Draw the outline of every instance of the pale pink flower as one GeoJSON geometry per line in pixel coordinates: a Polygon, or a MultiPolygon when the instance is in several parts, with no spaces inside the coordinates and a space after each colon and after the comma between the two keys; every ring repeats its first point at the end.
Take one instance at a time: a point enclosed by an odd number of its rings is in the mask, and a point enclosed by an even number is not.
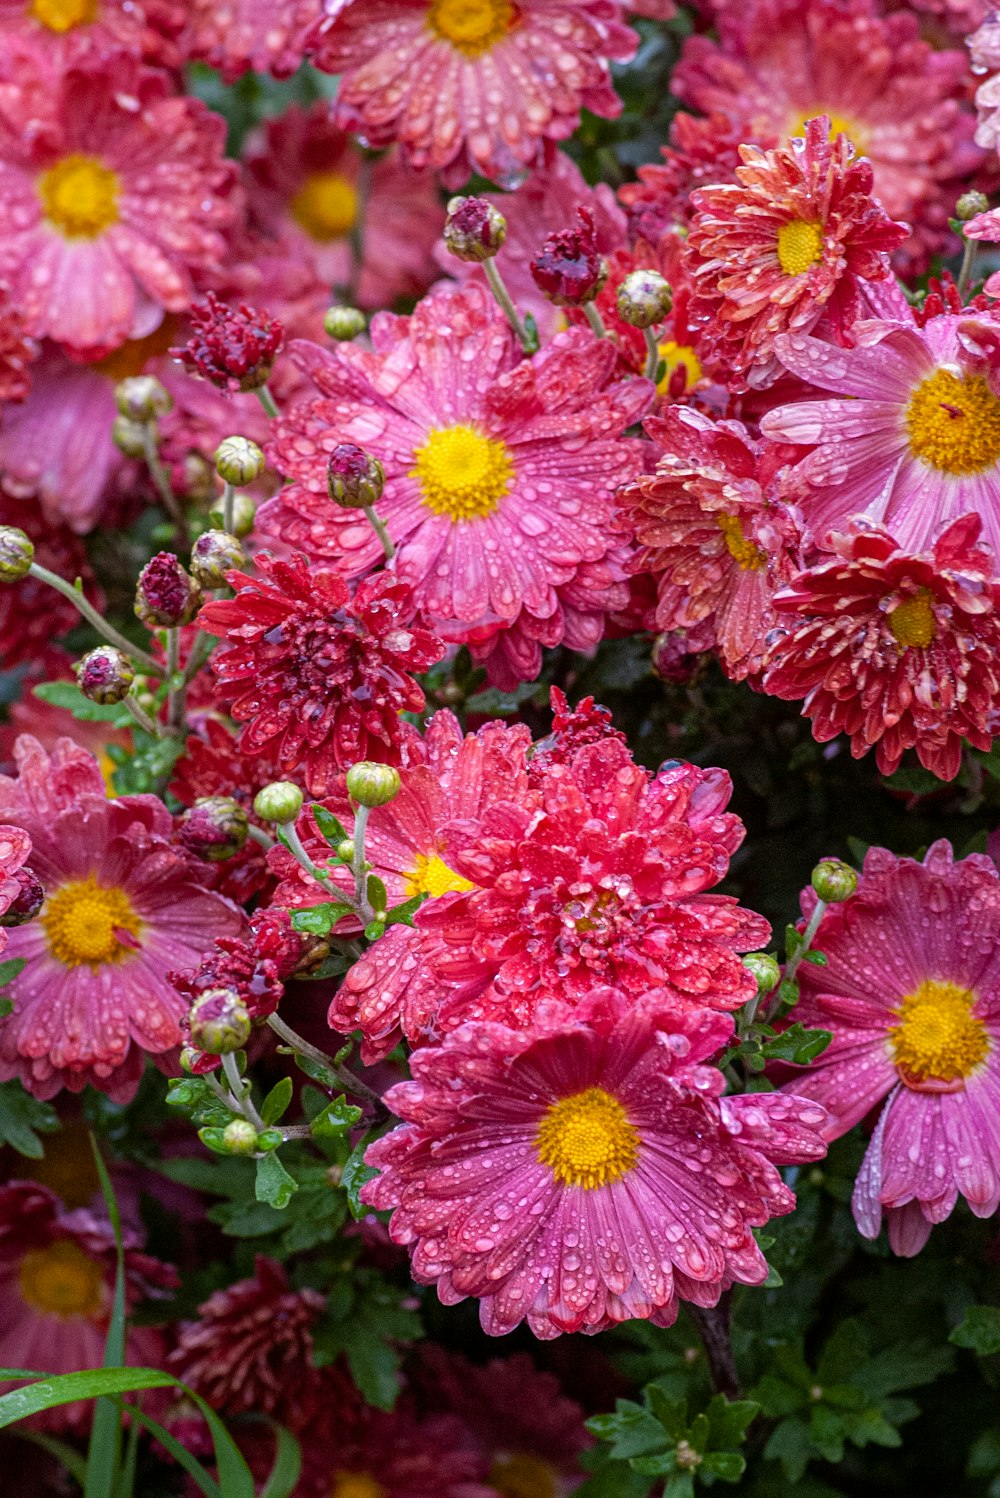
{"type": "Polygon", "coordinates": [[[189,24],[183,39],[188,57],[204,61],[220,70],[225,81],[232,82],[249,69],[283,78],[294,72],[305,59],[305,35],[322,11],[321,0],[188,0],[189,24]]]}

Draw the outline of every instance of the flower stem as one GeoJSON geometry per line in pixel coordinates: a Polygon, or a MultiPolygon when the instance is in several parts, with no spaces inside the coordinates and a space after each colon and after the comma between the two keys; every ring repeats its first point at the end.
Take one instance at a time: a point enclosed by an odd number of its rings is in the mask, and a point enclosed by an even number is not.
{"type": "Polygon", "coordinates": [[[509,292],[492,257],[483,262],[483,269],[491,291],[526,353],[533,352],[533,342],[518,313],[509,292]]]}
{"type": "Polygon", "coordinates": [[[306,1040],[289,1026],[276,1013],[268,1016],[267,1023],[276,1035],[293,1051],[309,1059],[329,1072],[339,1086],[356,1096],[360,1097],[382,1109],[384,1105],[380,1096],[346,1068],[340,1066],[329,1056],[306,1040]]]}
{"type": "Polygon", "coordinates": [[[375,531],[382,545],[386,563],[391,562],[395,554],[395,547],[384,523],[377,515],[372,506],[364,506],[363,511],[370,524],[375,531]]]}
{"type": "Polygon", "coordinates": [[[150,421],[143,424],[143,436],[144,458],[154,483],[157,493],[164,508],[174,525],[177,548],[181,550],[186,547],[188,540],[184,516],[180,504],[172,489],[168,475],[160,459],[158,451],[158,434],[155,422],[150,421]]]}
{"type": "Polygon", "coordinates": [[[137,725],[146,733],[154,738],[161,739],[166,736],[160,724],[150,717],[130,693],[122,701],[124,706],[137,725]]]}
{"type": "Polygon", "coordinates": [[[375,162],[373,155],[365,154],[362,159],[356,183],[356,210],[350,234],[351,268],[350,278],[345,291],[346,306],[356,305],[363,268],[366,222],[375,162]]]}
{"type": "Polygon", "coordinates": [[[231,483],[225,480],[222,499],[223,519],[223,530],[228,534],[233,534],[234,518],[235,490],[231,483]]]}
{"type": "Polygon", "coordinates": [[[735,1362],[730,1333],[730,1292],[725,1292],[715,1307],[699,1307],[690,1302],[686,1304],[686,1309],[698,1332],[705,1350],[714,1387],[729,1399],[739,1399],[743,1393],[735,1362]]]}
{"type": "Polygon", "coordinates": [[[344,892],[335,887],[312,860],[303,845],[293,822],[288,822],[280,824],[280,830],[284,843],[300,865],[321,887],[329,893],[343,900],[344,892]]]}
{"type": "Polygon", "coordinates": [[[30,568],[30,575],[50,586],[74,604],[78,611],[106,640],[143,666],[148,673],[164,676],[164,669],[152,655],[135,645],[108,623],[86,599],[80,589],[34,561],[30,568]]]}
{"type": "Polygon", "coordinates": [[[248,828],[248,836],[263,849],[267,851],[275,846],[274,840],[262,829],[250,824],[248,828]]]}
{"type": "Polygon", "coordinates": [[[586,302],[582,309],[589,325],[596,337],[603,338],[607,336],[607,331],[600,314],[594,302],[586,302]]]}
{"type": "Polygon", "coordinates": [[[802,934],[801,944],[786,966],[783,980],[790,981],[794,978],[802,961],[809,950],[827,908],[827,903],[817,898],[816,906],[802,934]]]}
{"type": "Polygon", "coordinates": [[[279,417],[279,411],[277,406],[266,383],[257,388],[255,393],[266,415],[273,419],[279,417]]]}
{"type": "Polygon", "coordinates": [[[251,1087],[249,1081],[240,1075],[234,1053],[228,1053],[221,1056],[223,1070],[232,1093],[238,1103],[240,1112],[259,1132],[266,1127],[254,1105],[251,1096],[251,1087]]]}
{"type": "Polygon", "coordinates": [[[968,292],[971,284],[974,264],[978,249],[978,242],[963,235],[963,257],[959,274],[956,284],[956,288],[960,296],[964,299],[968,292]]]}
{"type": "Polygon", "coordinates": [[[371,810],[365,806],[358,806],[355,811],[354,831],[353,838],[354,850],[352,862],[352,871],[355,882],[355,902],[361,922],[365,927],[375,918],[367,897],[367,876],[368,872],[365,859],[365,838],[367,821],[371,810]]]}
{"type": "Polygon", "coordinates": [[[643,331],[647,351],[647,355],[644,373],[645,377],[655,382],[657,371],[661,358],[659,346],[656,336],[651,328],[647,327],[643,331]]]}

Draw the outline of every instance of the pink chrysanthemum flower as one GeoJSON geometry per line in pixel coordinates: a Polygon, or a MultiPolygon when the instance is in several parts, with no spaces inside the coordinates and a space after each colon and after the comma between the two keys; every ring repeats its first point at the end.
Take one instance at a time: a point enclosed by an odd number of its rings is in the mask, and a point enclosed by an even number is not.
{"type": "Polygon", "coordinates": [[[18,307],[13,304],[6,286],[0,282],[0,404],[23,401],[29,392],[31,380],[29,368],[38,351],[36,343],[27,337],[24,319],[18,307]]]}
{"type": "Polygon", "coordinates": [[[461,187],[474,171],[506,186],[514,186],[540,161],[546,140],[566,139],[578,126],[581,107],[604,117],[616,117],[622,106],[611,86],[607,62],[630,59],[637,45],[636,33],[623,24],[617,0],[438,0],[333,0],[309,38],[316,66],[341,75],[336,101],[338,123],[378,148],[397,140],[410,165],[439,170],[447,187],[461,187]]]}
{"type": "Polygon", "coordinates": [[[167,75],[142,68],[135,57],[122,51],[88,52],[61,73],[44,68],[42,55],[22,46],[0,57],[0,278],[8,282],[34,336],[47,335],[77,350],[105,351],[155,328],[164,310],[183,311],[192,299],[192,273],[211,269],[225,254],[224,232],[233,221],[234,209],[227,200],[233,169],[224,160],[225,123],[196,99],[170,95],[167,75]]]}
{"type": "Polygon", "coordinates": [[[260,511],[263,526],[314,557],[335,561],[354,577],[380,562],[382,545],[362,516],[329,504],[325,463],[336,444],[355,441],[383,462],[387,482],[377,509],[397,549],[394,565],[399,578],[412,586],[421,615],[448,640],[467,642],[501,687],[538,675],[542,645],[587,650],[601,639],[606,613],[627,603],[622,545],[609,531],[614,489],[639,471],[642,443],[623,434],[647,407],[653,388],[644,380],[614,381],[614,346],[578,329],[560,336],[532,359],[523,359],[508,326],[479,285],[442,293],[426,298],[409,319],[380,314],[372,324],[373,352],[348,344],[333,350],[304,343],[292,344],[291,357],[314,381],[320,395],[284,411],[269,451],[276,466],[295,481],[260,511]]]}
{"type": "Polygon", "coordinates": [[[643,476],[621,490],[622,522],[641,546],[633,564],[636,572],[653,574],[657,585],[656,628],[666,631],[690,628],[703,622],[710,625],[727,674],[738,680],[758,672],[765,652],[765,637],[774,622],[772,599],[777,588],[791,580],[797,559],[798,531],[792,512],[773,495],[769,478],[775,462],[738,422],[714,422],[695,410],[675,407],[646,425],[662,450],[654,474],[643,476]]]}
{"type": "Polygon", "coordinates": [[[952,521],[973,511],[982,517],[985,541],[1000,555],[1000,402],[979,367],[978,351],[962,341],[960,316],[945,315],[931,319],[924,328],[868,321],[855,349],[842,349],[809,336],[788,335],[777,340],[778,357],[793,374],[837,396],[782,406],[764,416],[760,426],[768,438],[810,449],[794,469],[794,480],[803,487],[798,499],[807,524],[820,545],[829,531],[860,513],[891,531],[902,548],[925,551],[952,521]]]}
{"type": "MultiPolygon", "coordinates": [[[[16,911],[24,890],[23,877],[27,872],[24,868],[31,851],[31,838],[22,828],[0,823],[0,918],[12,910],[16,911]]],[[[0,953],[7,945],[7,931],[0,924],[0,953]]]]}
{"type": "Polygon", "coordinates": [[[369,1205],[394,1211],[389,1230],[396,1242],[413,1246],[413,1275],[420,1283],[435,1284],[445,1305],[476,1295],[485,1332],[504,1335],[525,1319],[540,1339],[574,1331],[596,1332],[632,1317],[672,1325],[681,1298],[710,1307],[732,1283],[761,1284],[769,1272],[751,1229],[793,1209],[794,1199],[773,1164],[820,1158],[825,1112],[812,1102],[776,1093],[722,1099],[722,1073],[705,1064],[730,1038],[733,1022],[725,1015],[680,1010],[664,995],[650,993],[638,1003],[604,990],[572,1012],[557,1004],[544,1007],[527,1033],[488,1022],[463,1026],[438,1047],[421,1049],[411,1059],[415,1079],[390,1088],[385,1101],[405,1123],[369,1147],[365,1159],[382,1173],[361,1192],[369,1205]]]}
{"type": "Polygon", "coordinates": [[[914,554],[901,549],[887,532],[875,528],[833,538],[837,556],[803,571],[774,598],[779,626],[769,639],[763,684],[765,692],[790,700],[804,699],[803,714],[812,719],[814,737],[822,743],[843,732],[850,736],[852,756],[860,757],[874,746],[880,771],[892,775],[906,750],[915,747],[920,763],[942,779],[952,779],[959,772],[963,739],[985,752],[1000,728],[1000,592],[993,557],[977,546],[981,518],[970,514],[950,525],[928,553],[914,554]]]}
{"type": "MultiPolygon", "coordinates": [[[[954,863],[951,846],[943,839],[933,845],[921,863],[877,847],[868,851],[857,894],[825,911],[814,943],[827,959],[822,968],[804,964],[799,971],[802,999],[794,1018],[833,1033],[833,1041],[817,1061],[787,1084],[790,1091],[819,1101],[829,1112],[828,1139],[844,1134],[886,1099],[854,1190],[852,1210],[865,1237],[876,1238],[885,1212],[892,1250],[908,1257],[924,1247],[932,1225],[946,1219],[961,1194],[977,1216],[991,1217],[1000,1207],[1000,1138],[996,1127],[1000,1096],[1000,940],[1000,877],[991,858],[976,853],[954,863]]],[[[816,898],[810,889],[803,896],[803,913],[810,915],[816,898]]]]}
{"type": "Polygon", "coordinates": [[[875,195],[891,218],[910,222],[916,233],[905,254],[914,262],[956,247],[947,225],[962,178],[983,159],[971,141],[973,122],[958,102],[967,86],[967,61],[959,50],[936,51],[920,40],[918,17],[901,10],[882,17],[867,0],[757,0],[750,6],[727,6],[718,17],[719,42],[700,35],[688,38],[670,85],[681,100],[707,113],[722,113],[741,126],[743,140],[766,145],[800,133],[805,120],[827,114],[835,131],[845,133],[873,168],[875,195]]]}
{"type": "MultiPolygon", "coordinates": [[[[26,1367],[55,1375],[101,1367],[114,1290],[116,1254],[112,1227],[85,1207],[68,1213],[53,1192],[32,1182],[12,1181],[0,1186],[0,1367],[26,1367]]],[[[129,1307],[141,1298],[175,1287],[178,1279],[171,1268],[140,1251],[137,1235],[126,1226],[124,1236],[129,1307]]],[[[151,1327],[132,1327],[128,1335],[127,1360],[134,1365],[159,1365],[165,1352],[163,1335],[151,1327]]],[[[35,1417],[35,1423],[54,1429],[86,1430],[92,1418],[93,1401],[83,1401],[56,1408],[35,1417]]]]}
{"type": "MultiPolygon", "coordinates": [[[[692,209],[691,199],[695,188],[736,181],[735,173],[740,161],[739,150],[749,132],[726,114],[715,112],[705,120],[679,110],[671,122],[668,145],[661,147],[662,162],[642,164],[637,169],[637,182],[623,184],[618,191],[619,200],[627,210],[629,238],[633,241],[643,240],[658,249],[666,236],[675,237],[678,226],[689,221],[692,209]]],[[[769,149],[780,143],[774,133],[754,130],[756,145],[769,149]]]]}
{"type": "Polygon", "coordinates": [[[201,867],[171,845],[172,819],[161,801],[151,795],[124,796],[109,801],[97,760],[66,738],[59,741],[51,758],[34,739],[24,735],[16,744],[17,777],[0,776],[0,820],[22,827],[33,838],[32,865],[46,892],[46,903],[37,919],[10,932],[9,952],[26,964],[7,989],[15,1008],[0,1021],[0,1080],[18,1077],[34,1095],[48,1099],[64,1087],[77,1092],[90,1083],[119,1102],[132,1098],[141,1076],[147,1052],[158,1055],[180,1044],[183,1004],[165,977],[168,970],[197,962],[217,936],[238,934],[243,917],[228,901],[203,887],[201,867]]]}
{"type": "Polygon", "coordinates": [[[185,22],[184,0],[106,0],[0,0],[0,37],[25,40],[49,54],[82,55],[89,47],[96,50],[124,48],[140,56],[145,63],[176,69],[183,59],[177,40],[185,22]]]}
{"type": "MultiPolygon", "coordinates": [[[[358,183],[364,157],[355,140],[330,120],[328,107],[321,104],[307,110],[294,106],[268,124],[252,142],[246,162],[253,181],[250,205],[255,216],[268,230],[288,225],[301,240],[327,286],[347,291],[353,279],[351,238],[361,207],[358,183]]],[[[352,294],[353,304],[372,309],[388,307],[399,297],[419,297],[434,277],[433,248],[443,223],[444,212],[433,174],[406,170],[393,150],[372,165],[364,209],[364,237],[361,270],[352,294]]]]}
{"type": "Polygon", "coordinates": [[[203,61],[220,70],[225,82],[233,82],[249,69],[283,78],[294,72],[306,58],[306,34],[322,11],[321,0],[220,0],[188,0],[188,27],[183,39],[186,54],[190,59],[203,61]]]}
{"type": "Polygon", "coordinates": [[[299,768],[311,793],[322,797],[334,785],[338,771],[364,759],[395,760],[399,757],[401,711],[421,712],[425,698],[414,677],[441,658],[444,647],[433,635],[412,625],[411,591],[389,572],[361,581],[353,598],[344,577],[329,567],[311,570],[300,553],[283,562],[264,552],[256,557],[257,578],[236,571],[226,574],[237,595],[233,600],[210,602],[199,613],[199,626],[229,642],[211,658],[221,695],[232,700],[231,715],[243,725],[238,744],[244,754],[266,753],[287,775],[299,768]]]}
{"type": "Polygon", "coordinates": [[[985,149],[997,150],[1000,139],[1000,18],[993,14],[983,18],[982,23],[967,40],[973,72],[979,75],[990,74],[976,89],[975,102],[979,119],[975,134],[976,143],[985,149]]]}
{"type": "Polygon", "coordinates": [[[857,282],[884,279],[889,273],[888,255],[906,239],[908,226],[893,223],[872,196],[872,169],[843,134],[830,141],[830,122],[825,115],[807,122],[804,135],[772,151],[741,145],[735,183],[697,189],[693,196],[687,258],[697,307],[709,324],[719,360],[729,369],[732,388],[769,386],[781,374],[781,365],[775,351],[775,338],[782,333],[809,332],[823,316],[839,342],[858,314],[857,282]]]}

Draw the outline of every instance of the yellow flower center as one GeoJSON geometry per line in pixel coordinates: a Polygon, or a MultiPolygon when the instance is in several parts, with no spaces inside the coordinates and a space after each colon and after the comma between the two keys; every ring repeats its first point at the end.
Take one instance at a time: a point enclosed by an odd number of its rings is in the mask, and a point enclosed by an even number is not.
{"type": "Polygon", "coordinates": [[[330,1498],[385,1498],[385,1488],[368,1474],[360,1473],[341,1472],[335,1475],[330,1498]]]}
{"type": "Polygon", "coordinates": [[[357,190],[348,178],[336,171],[319,171],[309,175],[291,200],[289,206],[292,216],[302,229],[315,240],[325,243],[349,235],[356,221],[358,206],[357,190]]]}
{"type": "Polygon", "coordinates": [[[601,1088],[592,1088],[560,1100],[549,1107],[541,1123],[536,1141],[539,1160],[551,1169],[556,1180],[567,1185],[594,1189],[618,1180],[634,1167],[638,1159],[639,1137],[620,1102],[601,1088]]]}
{"type": "Polygon", "coordinates": [[[904,1080],[950,1082],[964,1078],[983,1062],[990,1050],[990,1041],[983,1022],[973,1015],[974,994],[954,983],[931,979],[923,981],[913,993],[906,996],[893,1012],[899,1017],[889,1033],[893,1059],[904,1080]]]}
{"type": "Polygon", "coordinates": [[[793,119],[788,130],[789,136],[804,136],[807,120],[826,114],[830,121],[829,139],[833,140],[840,134],[846,135],[860,154],[867,148],[868,133],[856,120],[822,106],[816,106],[807,113],[802,114],[793,119]]]}
{"type": "Polygon", "coordinates": [[[93,22],[98,14],[96,0],[31,0],[28,13],[43,26],[56,33],[65,33],[80,25],[93,22]]]}
{"type": "Polygon", "coordinates": [[[716,516],[716,522],[723,535],[728,551],[742,570],[759,570],[766,566],[767,554],[755,543],[745,537],[741,522],[737,516],[726,513],[721,513],[716,516]]]}
{"type": "Polygon", "coordinates": [[[22,1259],[19,1272],[20,1291],[24,1300],[36,1310],[66,1319],[74,1317],[94,1317],[101,1311],[104,1276],[101,1265],[85,1255],[75,1243],[69,1240],[60,1240],[46,1248],[28,1253],[22,1259]]]}
{"type": "Polygon", "coordinates": [[[684,393],[694,388],[702,380],[703,372],[701,363],[693,347],[679,344],[671,339],[658,344],[658,353],[665,365],[665,371],[657,387],[659,395],[666,395],[669,391],[672,377],[676,369],[681,368],[685,369],[685,378],[684,393]]]}
{"type": "Polygon", "coordinates": [[[550,1464],[539,1457],[527,1454],[513,1454],[498,1459],[493,1465],[489,1474],[489,1486],[505,1498],[559,1498],[555,1471],[550,1464]]]}
{"type": "Polygon", "coordinates": [[[138,936],[142,923],[124,892],[120,889],[100,887],[92,875],[83,880],[71,881],[55,891],[48,899],[41,920],[52,956],[67,967],[75,967],[85,963],[95,967],[119,961],[134,952],[134,946],[121,936],[138,936]]]}
{"type": "Polygon", "coordinates": [[[926,648],[936,639],[936,626],[932,605],[932,595],[929,589],[921,589],[917,594],[896,606],[888,612],[887,621],[893,636],[905,648],[911,647],[926,648]]]}
{"type": "Polygon", "coordinates": [[[103,375],[116,384],[126,378],[141,374],[150,360],[166,354],[172,345],[178,343],[179,319],[172,315],[167,315],[153,332],[142,338],[129,340],[104,358],[89,364],[88,368],[103,375]]]}
{"type": "Polygon", "coordinates": [[[783,224],[778,231],[777,242],[777,251],[780,267],[785,274],[792,276],[804,273],[821,259],[823,240],[823,230],[820,222],[796,219],[783,224]]]}
{"type": "Polygon", "coordinates": [[[47,221],[68,238],[95,239],[118,220],[118,202],[120,186],[118,175],[95,157],[81,154],[73,154],[63,158],[39,177],[37,190],[47,221]]]}
{"type": "Polygon", "coordinates": [[[447,516],[455,523],[483,518],[491,514],[510,489],[514,472],[513,462],[504,441],[487,437],[470,425],[457,424],[450,427],[432,430],[423,446],[415,451],[416,464],[409,474],[420,481],[424,505],[434,513],[447,516]]]}
{"type": "Polygon", "coordinates": [[[993,466],[1000,457],[1000,402],[982,376],[961,376],[941,367],[917,386],[907,406],[905,417],[911,453],[930,467],[951,475],[966,475],[981,472],[993,466]]]}
{"type": "Polygon", "coordinates": [[[414,869],[406,874],[406,893],[409,898],[419,895],[427,895],[435,898],[451,893],[465,893],[475,888],[474,884],[448,867],[439,856],[419,854],[414,869]]]}
{"type": "Polygon", "coordinates": [[[509,0],[434,0],[428,16],[428,25],[432,32],[469,58],[477,58],[503,40],[516,21],[516,12],[509,0]]]}

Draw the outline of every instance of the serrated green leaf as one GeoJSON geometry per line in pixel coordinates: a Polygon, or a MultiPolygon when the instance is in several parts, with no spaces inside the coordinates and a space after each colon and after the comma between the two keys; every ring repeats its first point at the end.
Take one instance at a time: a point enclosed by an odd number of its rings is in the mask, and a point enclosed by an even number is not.
{"type": "Polygon", "coordinates": [[[949,1342],[956,1346],[971,1349],[979,1355],[984,1356],[1000,1352],[1000,1307],[985,1305],[973,1305],[967,1309],[963,1321],[949,1333],[949,1342]]]}
{"type": "Polygon", "coordinates": [[[412,924],[412,917],[427,897],[423,895],[417,895],[387,911],[385,919],[385,926],[387,927],[398,924],[412,924]]]}
{"type": "Polygon", "coordinates": [[[707,1473],[726,1483],[737,1483],[746,1469],[746,1460],[740,1453],[731,1451],[710,1451],[705,1454],[698,1470],[702,1474],[707,1473]]]}
{"type": "Polygon", "coordinates": [[[784,1419],[769,1436],[764,1451],[765,1458],[780,1462],[788,1481],[793,1484],[797,1483],[805,1473],[812,1451],[812,1445],[808,1426],[798,1418],[784,1419]]]}
{"type": "Polygon", "coordinates": [[[293,1084],[291,1076],[285,1076],[279,1080],[266,1096],[260,1108],[260,1116],[264,1124],[269,1126],[278,1122],[282,1117],[290,1104],[293,1093],[293,1084]]]}
{"type": "Polygon", "coordinates": [[[257,1160],[255,1191],[257,1201],[270,1206],[279,1211],[284,1211],[295,1192],[299,1189],[297,1181],[291,1176],[275,1153],[270,1153],[257,1160]]]}
{"type": "Polygon", "coordinates": [[[347,1104],[345,1096],[341,1094],[338,1098],[326,1105],[311,1121],[311,1130],[314,1136],[322,1138],[337,1138],[342,1136],[358,1124],[362,1116],[362,1109],[354,1105],[347,1104]]]}
{"type": "Polygon", "coordinates": [[[15,1079],[0,1085],[0,1143],[9,1144],[19,1153],[33,1160],[44,1157],[44,1147],[37,1133],[53,1133],[59,1129],[58,1115],[49,1104],[36,1099],[26,1092],[19,1081],[15,1079]]]}
{"type": "Polygon", "coordinates": [[[821,1029],[807,1029],[802,1023],[797,1021],[764,1043],[762,1049],[764,1056],[769,1060],[782,1060],[805,1066],[817,1058],[831,1043],[832,1033],[821,1029]]]}
{"type": "Polygon", "coordinates": [[[332,901],[292,912],[291,921],[292,928],[298,932],[320,936],[326,936],[343,917],[352,913],[352,905],[341,901],[332,901]]]}
{"type": "Polygon", "coordinates": [[[740,1445],[744,1439],[748,1427],[760,1412],[760,1406],[755,1400],[741,1400],[731,1401],[721,1394],[715,1394],[709,1404],[706,1411],[710,1433],[710,1444],[712,1449],[734,1447],[740,1445]]]}

